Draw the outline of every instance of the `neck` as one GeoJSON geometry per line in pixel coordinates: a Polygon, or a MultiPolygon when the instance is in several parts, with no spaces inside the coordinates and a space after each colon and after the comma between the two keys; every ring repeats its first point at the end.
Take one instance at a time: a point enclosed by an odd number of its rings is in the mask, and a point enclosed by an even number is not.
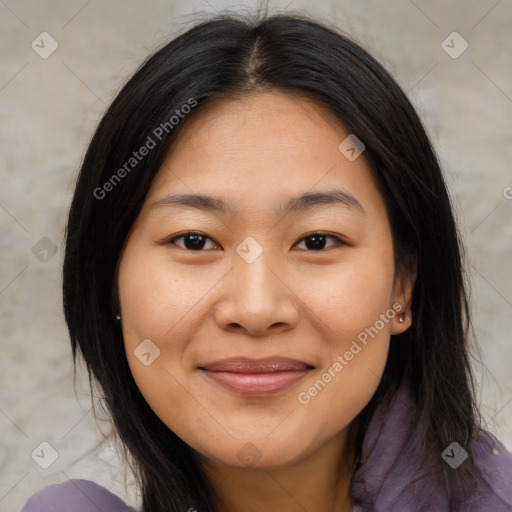
{"type": "Polygon", "coordinates": [[[352,480],[355,442],[354,428],[350,426],[331,439],[315,452],[290,465],[263,469],[234,467],[215,460],[201,458],[200,462],[214,490],[217,501],[217,511],[222,512],[268,512],[278,510],[282,512],[295,512],[299,510],[315,510],[315,512],[349,512],[353,504],[350,495],[350,485],[352,480]]]}

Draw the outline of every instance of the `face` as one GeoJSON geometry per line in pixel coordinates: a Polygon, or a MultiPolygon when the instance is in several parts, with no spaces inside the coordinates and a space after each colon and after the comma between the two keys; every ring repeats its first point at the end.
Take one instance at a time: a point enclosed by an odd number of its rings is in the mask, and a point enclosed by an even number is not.
{"type": "Polygon", "coordinates": [[[390,335],[403,332],[411,322],[399,323],[398,309],[408,310],[413,282],[409,274],[395,274],[391,231],[384,202],[374,182],[363,154],[354,160],[351,152],[342,153],[338,147],[349,134],[329,112],[312,101],[276,92],[265,92],[233,100],[217,100],[188,121],[158,173],[124,247],[119,268],[119,291],[124,341],[129,365],[140,391],[159,418],[202,458],[240,467],[250,464],[265,468],[280,467],[305,458],[348,433],[348,427],[372,397],[380,381],[388,353],[390,335]],[[223,210],[218,202],[175,202],[170,195],[210,195],[225,202],[223,210]],[[300,200],[295,199],[305,194],[328,194],[336,190],[339,194],[300,200]]]}

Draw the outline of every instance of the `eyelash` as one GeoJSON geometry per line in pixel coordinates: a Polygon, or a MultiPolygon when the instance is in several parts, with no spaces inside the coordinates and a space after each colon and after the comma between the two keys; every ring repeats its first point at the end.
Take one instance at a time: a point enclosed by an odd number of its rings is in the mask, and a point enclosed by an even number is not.
{"type": "MultiPolygon", "coordinates": [[[[321,235],[333,239],[337,241],[334,245],[328,248],[339,246],[345,246],[349,245],[348,243],[336,236],[325,232],[315,232],[307,235],[301,238],[295,245],[304,240],[312,237],[316,235],[321,235]]],[[[179,239],[185,237],[189,235],[198,235],[210,240],[214,241],[216,243],[213,239],[202,233],[193,231],[189,231],[176,236],[175,236],[163,242],[163,245],[178,245],[173,242],[179,239]]],[[[194,250],[188,249],[184,247],[178,246],[179,247],[190,252],[205,252],[205,249],[194,250]]],[[[311,252],[325,252],[326,249],[315,250],[311,250],[305,249],[306,251],[311,252]]]]}

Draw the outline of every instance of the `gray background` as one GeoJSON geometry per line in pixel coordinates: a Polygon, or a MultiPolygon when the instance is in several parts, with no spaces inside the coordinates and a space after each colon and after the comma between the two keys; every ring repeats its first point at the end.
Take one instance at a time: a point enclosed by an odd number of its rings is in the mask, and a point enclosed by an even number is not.
{"type": "MultiPolygon", "coordinates": [[[[78,166],[93,130],[105,108],[128,77],[148,53],[201,18],[196,14],[225,9],[252,11],[257,2],[234,3],[211,1],[33,1],[0,0],[0,34],[2,51],[0,69],[0,255],[0,357],[1,387],[0,414],[0,511],[18,511],[27,498],[42,486],[77,478],[93,479],[136,506],[131,473],[124,472],[108,435],[110,425],[105,417],[94,421],[84,371],[79,372],[75,393],[72,376],[71,352],[61,311],[60,282],[64,225],[78,166]],[[30,456],[43,440],[55,448],[59,456],[47,470],[39,467],[30,456]],[[30,45],[45,30],[59,43],[56,51],[44,60],[30,45]]],[[[325,0],[317,2],[270,2],[270,10],[301,10],[338,25],[371,51],[396,77],[422,115],[447,175],[467,249],[472,292],[475,329],[485,367],[475,366],[480,384],[479,400],[488,428],[512,450],[512,343],[512,291],[511,276],[512,222],[512,174],[512,0],[453,1],[365,0],[325,0]],[[467,50],[456,59],[446,53],[440,44],[455,30],[470,44],[467,50]]],[[[447,39],[453,53],[462,48],[460,39],[447,39]]]]}

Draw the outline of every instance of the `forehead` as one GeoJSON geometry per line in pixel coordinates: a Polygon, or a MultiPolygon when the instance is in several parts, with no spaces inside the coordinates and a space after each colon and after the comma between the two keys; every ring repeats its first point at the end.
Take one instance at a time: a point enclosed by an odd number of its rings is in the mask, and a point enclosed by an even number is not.
{"type": "Polygon", "coordinates": [[[235,98],[216,99],[196,112],[188,119],[171,147],[147,197],[146,204],[155,202],[172,193],[187,194],[208,194],[218,197],[226,197],[238,212],[249,207],[255,212],[270,200],[276,213],[276,205],[291,197],[333,188],[342,189],[356,198],[359,203],[379,203],[380,196],[374,184],[370,170],[363,156],[351,162],[337,148],[350,134],[330,111],[309,98],[272,91],[235,98]]]}
{"type": "Polygon", "coordinates": [[[281,148],[295,148],[297,155],[306,153],[304,143],[308,141],[317,142],[321,139],[328,143],[329,135],[339,138],[340,132],[345,133],[345,129],[333,113],[317,102],[303,95],[293,94],[273,90],[236,97],[229,97],[213,99],[195,111],[189,120],[185,120],[185,124],[173,146],[173,150],[179,151],[181,145],[207,144],[212,147],[219,143],[217,150],[232,149],[231,144],[248,144],[244,151],[252,146],[257,152],[265,143],[268,150],[264,152],[259,152],[260,157],[265,157],[271,150],[275,151],[281,148]],[[250,138],[254,137],[252,145],[250,138]]]}

